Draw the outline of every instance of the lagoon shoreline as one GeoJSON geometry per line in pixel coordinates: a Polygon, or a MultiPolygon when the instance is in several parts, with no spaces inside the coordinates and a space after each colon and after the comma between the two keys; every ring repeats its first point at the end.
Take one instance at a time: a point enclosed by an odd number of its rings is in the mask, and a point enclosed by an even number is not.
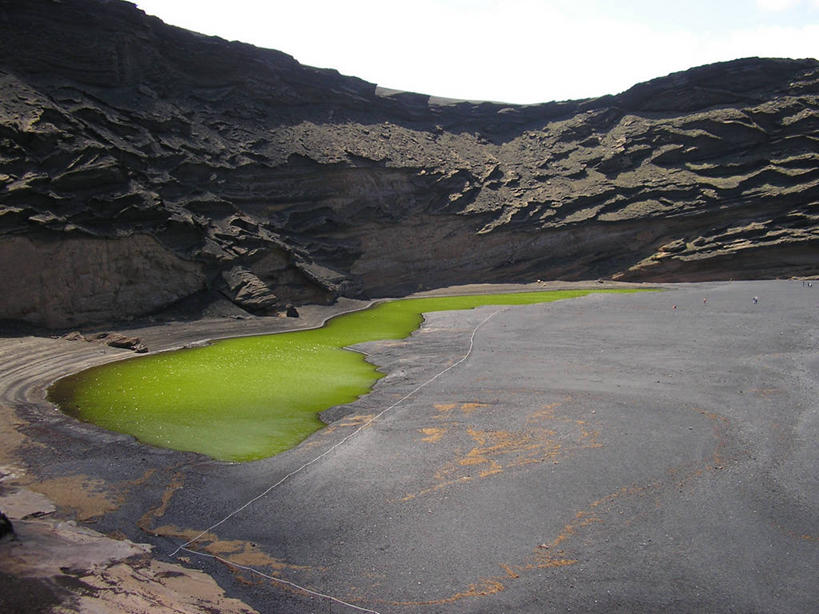
{"type": "MultiPolygon", "coordinates": [[[[32,586],[30,607],[77,597],[63,585],[66,578],[101,587],[92,599],[112,599],[118,589],[126,596],[164,595],[163,599],[183,603],[210,581],[192,569],[203,566],[230,593],[227,597],[215,583],[208,584],[210,599],[226,612],[251,612],[250,607],[229,599],[238,598],[260,607],[254,592],[242,588],[242,574],[219,563],[205,564],[199,560],[170,561],[168,552],[232,508],[232,503],[310,458],[311,454],[357,427],[357,416],[366,415],[419,379],[437,361],[444,365],[461,351],[465,330],[456,325],[459,315],[434,317],[406,342],[376,343],[369,348],[387,375],[364,399],[324,416],[331,424],[295,448],[278,456],[242,466],[217,462],[199,455],[154,448],[64,416],[43,400],[46,387],[57,378],[92,365],[133,356],[132,352],[76,341],[36,337],[8,337],[0,339],[0,353],[7,367],[0,378],[0,418],[3,433],[0,445],[0,510],[11,506],[28,512],[26,519],[13,519],[23,538],[18,544],[0,543],[0,548],[16,548],[14,557],[0,557],[0,575],[23,579],[32,586]],[[93,554],[79,548],[74,566],[89,568],[85,575],[58,570],[61,565],[41,563],[63,555],[65,544],[93,527],[101,534],[85,538],[94,542],[93,554]],[[187,507],[206,492],[200,489],[215,479],[222,485],[223,493],[200,510],[187,507]],[[135,579],[162,564],[180,575],[175,583],[157,571],[148,584],[135,579]],[[108,584],[113,566],[122,572],[115,586],[108,584]],[[156,549],[153,555],[133,544],[148,541],[156,549]],[[411,348],[435,352],[425,358],[411,348]]],[[[120,331],[141,337],[153,353],[213,339],[318,326],[335,314],[368,306],[364,301],[341,301],[333,306],[300,307],[301,318],[224,319],[129,327],[120,331]]],[[[664,322],[673,303],[685,305],[704,293],[718,292],[741,301],[743,312],[748,310],[743,294],[758,292],[766,309],[770,288],[795,288],[800,282],[714,282],[703,284],[650,284],[680,292],[652,298],[646,310],[646,323],[660,314],[664,322]]],[[[252,560],[285,576],[311,582],[312,573],[299,568],[301,546],[279,541],[280,548],[255,550],[237,539],[244,529],[237,525],[233,541],[222,541],[214,536],[201,546],[210,552],[221,552],[238,563],[252,560]]],[[[547,284],[473,286],[438,290],[429,294],[622,287],[627,284],[571,283],[554,282],[547,284]]],[[[323,607],[311,599],[269,584],[263,592],[286,613],[323,607]]],[[[589,313],[589,306],[604,304],[597,298],[582,308],[562,306],[548,312],[556,314],[589,313]]],[[[343,454],[354,454],[380,431],[378,424],[343,454]]],[[[611,316],[620,318],[629,305],[618,299],[611,316]]],[[[383,606],[384,611],[415,611],[416,606],[383,606]]],[[[463,598],[451,611],[469,611],[468,598],[463,598]]],[[[413,413],[390,418],[388,426],[412,417],[413,413]]],[[[306,513],[288,505],[281,513],[302,515],[306,513]]],[[[334,573],[331,583],[343,582],[347,572],[334,573]]],[[[360,576],[359,563],[350,563],[352,576],[360,576]]],[[[433,440],[442,432],[429,429],[424,436],[433,440]]],[[[765,321],[765,326],[784,326],[783,321],[765,321]]],[[[413,501],[430,497],[420,489],[413,501]]],[[[707,442],[708,431],[693,432],[707,442]]],[[[467,491],[454,490],[451,494],[463,497],[467,491]]],[[[72,561],[61,561],[63,567],[72,567],[72,561]]],[[[363,600],[378,609],[377,601],[363,600]]],[[[116,607],[129,611],[123,602],[116,607]]]]}
{"type": "MultiPolygon", "coordinates": [[[[15,559],[0,565],[0,576],[11,583],[21,579],[18,604],[12,590],[0,597],[6,611],[33,611],[75,598],[75,594],[60,585],[77,577],[60,571],[60,567],[71,567],[72,560],[52,560],[54,556],[64,556],[66,543],[73,543],[113,509],[119,509],[129,497],[148,501],[152,495],[162,497],[173,485],[173,467],[218,462],[201,455],[158,448],[137,442],[133,437],[112,432],[64,415],[46,399],[46,391],[57,379],[96,366],[136,357],[134,352],[39,331],[31,335],[26,327],[0,335],[0,361],[4,366],[0,380],[0,511],[7,513],[26,545],[15,559]],[[131,485],[136,467],[152,482],[143,492],[131,485]],[[81,473],[74,467],[79,459],[84,460],[81,473]]],[[[104,331],[140,338],[152,354],[202,345],[222,339],[318,328],[334,317],[369,307],[382,299],[368,301],[340,298],[332,305],[300,305],[298,319],[281,316],[224,317],[155,322],[146,320],[107,326],[98,325],[78,330],[87,337],[104,331]]],[[[399,298],[547,290],[646,287],[638,283],[585,281],[581,282],[539,282],[527,284],[474,284],[426,291],[399,298]]],[[[113,536],[101,534],[88,538],[97,554],[93,565],[109,566],[114,562],[128,564],[136,575],[151,559],[142,546],[121,547],[126,534],[120,531],[113,536]]],[[[204,580],[178,564],[173,567],[185,580],[169,600],[180,605],[194,599],[187,592],[202,590],[204,580]]],[[[128,613],[127,596],[141,594],[140,581],[121,577],[122,600],[115,606],[128,613]]],[[[228,612],[243,611],[243,604],[225,601],[217,584],[208,585],[212,601],[228,612]]],[[[169,590],[166,581],[158,578],[146,590],[154,600],[169,590]]],[[[342,420],[346,412],[338,409],[321,413],[326,424],[342,420]]],[[[88,554],[79,548],[74,565],[88,567],[88,554]]],[[[141,543],[141,528],[130,536],[141,543]]],[[[109,597],[88,598],[103,604],[109,597]]]]}

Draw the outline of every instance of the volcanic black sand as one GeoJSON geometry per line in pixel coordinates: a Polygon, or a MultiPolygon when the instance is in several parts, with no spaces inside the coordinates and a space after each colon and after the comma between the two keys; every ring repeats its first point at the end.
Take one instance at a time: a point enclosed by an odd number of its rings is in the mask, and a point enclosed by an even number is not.
{"type": "MultiPolygon", "coordinates": [[[[383,612],[808,612],[819,602],[819,528],[818,524],[819,283],[785,281],[674,284],[662,292],[594,296],[548,304],[433,313],[410,339],[360,345],[387,374],[364,399],[326,414],[340,419],[293,450],[249,465],[219,463],[199,456],[155,449],[64,418],[33,400],[51,371],[14,383],[7,375],[3,404],[16,410],[15,447],[6,445],[0,461],[24,467],[27,487],[53,496],[60,512],[93,522],[95,530],[153,544],[155,557],[163,558],[335,444],[380,412],[393,407],[325,455],[188,546],[368,609],[383,612]],[[96,507],[68,501],[70,484],[98,496],[96,507]],[[466,359],[427,385],[417,388],[466,355],[472,338],[474,346],[466,359]]],[[[229,594],[264,613],[353,612],[351,607],[311,595],[219,561],[181,551],[174,560],[209,572],[229,594]]],[[[47,356],[78,356],[63,340],[47,356]]],[[[11,348],[36,342],[25,338],[4,340],[4,350],[11,348]]]]}

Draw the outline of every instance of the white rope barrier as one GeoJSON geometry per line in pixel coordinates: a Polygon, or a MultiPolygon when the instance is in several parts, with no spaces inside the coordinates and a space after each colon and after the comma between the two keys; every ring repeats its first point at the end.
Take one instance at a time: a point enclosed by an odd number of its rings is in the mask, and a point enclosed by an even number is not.
{"type": "Polygon", "coordinates": [[[350,603],[344,601],[330,595],[318,592],[299,585],[287,580],[264,573],[254,568],[236,563],[216,555],[201,552],[182,547],[180,547],[180,550],[191,554],[216,560],[232,567],[247,571],[273,581],[290,587],[316,597],[323,598],[359,611],[372,614],[380,614],[379,612],[350,603]]]}
{"type": "Polygon", "coordinates": [[[495,311],[478,323],[471,333],[468,350],[463,357],[421,384],[389,406],[362,424],[357,428],[325,451],[286,475],[263,491],[188,541],[177,547],[169,556],[174,557],[181,551],[218,560],[230,565],[252,572],[280,583],[290,585],[304,592],[332,600],[360,611],[378,613],[372,610],[364,609],[330,596],[315,592],[282,579],[270,576],[252,568],[242,566],[217,556],[188,549],[189,546],[231,518],[267,495],[289,479],[301,472],[328,455],[378,419],[405,401],[449,371],[455,368],[466,361],[473,352],[475,336],[480,328],[497,314],[508,309],[508,307],[495,311]]]}

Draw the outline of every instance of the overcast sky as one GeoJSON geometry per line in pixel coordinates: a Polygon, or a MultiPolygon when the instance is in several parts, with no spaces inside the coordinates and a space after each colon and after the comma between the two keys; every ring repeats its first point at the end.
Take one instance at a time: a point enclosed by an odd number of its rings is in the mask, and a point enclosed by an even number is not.
{"type": "Polygon", "coordinates": [[[383,0],[135,0],[138,7],[168,23],[207,34],[283,51],[306,65],[329,68],[387,87],[447,97],[525,103],[582,98],[620,92],[636,83],[701,64],[750,56],[819,58],[819,0],[414,0],[410,2],[383,0]]]}

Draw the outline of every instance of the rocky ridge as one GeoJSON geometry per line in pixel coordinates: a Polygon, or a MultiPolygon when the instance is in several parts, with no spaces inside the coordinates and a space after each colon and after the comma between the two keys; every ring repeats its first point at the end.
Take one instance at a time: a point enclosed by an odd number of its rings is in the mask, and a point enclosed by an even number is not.
{"type": "Polygon", "coordinates": [[[819,274],[819,61],[751,58],[701,67],[642,83],[616,96],[532,105],[446,100],[419,94],[390,91],[334,71],[303,66],[286,54],[172,28],[121,0],[34,0],[0,5],[0,318],[63,327],[142,316],[173,308],[189,315],[227,299],[237,313],[273,313],[288,303],[331,302],[338,296],[375,297],[462,283],[610,277],[623,280],[676,281],[819,274]]]}

